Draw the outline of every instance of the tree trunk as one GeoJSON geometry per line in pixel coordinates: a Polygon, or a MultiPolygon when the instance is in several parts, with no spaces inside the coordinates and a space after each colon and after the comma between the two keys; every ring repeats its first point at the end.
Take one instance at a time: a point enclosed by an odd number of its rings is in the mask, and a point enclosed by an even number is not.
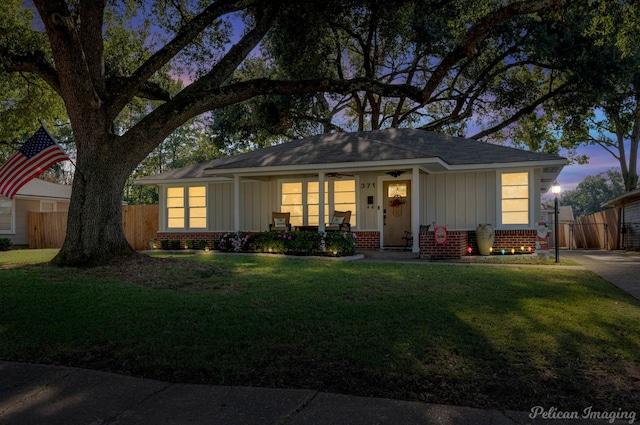
{"type": "Polygon", "coordinates": [[[66,237],[60,252],[52,261],[55,265],[68,266],[93,266],[104,264],[117,257],[136,255],[126,239],[122,224],[122,204],[124,183],[131,170],[129,164],[104,155],[98,159],[94,156],[90,162],[78,160],[78,167],[75,174],[67,225],[66,237]]]}

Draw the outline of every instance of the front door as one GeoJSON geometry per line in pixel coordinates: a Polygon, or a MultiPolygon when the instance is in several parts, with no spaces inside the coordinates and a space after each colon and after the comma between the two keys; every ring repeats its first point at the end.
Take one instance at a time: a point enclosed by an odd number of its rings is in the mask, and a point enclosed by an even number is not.
{"type": "Polygon", "coordinates": [[[397,181],[384,181],[383,186],[383,240],[384,246],[404,246],[406,241],[401,238],[405,235],[405,231],[411,231],[411,200],[410,196],[411,192],[411,181],[397,181]]]}

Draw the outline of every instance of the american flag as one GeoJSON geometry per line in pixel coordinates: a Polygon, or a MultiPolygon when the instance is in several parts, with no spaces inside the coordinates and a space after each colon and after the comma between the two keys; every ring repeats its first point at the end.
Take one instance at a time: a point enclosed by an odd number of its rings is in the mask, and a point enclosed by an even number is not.
{"type": "Polygon", "coordinates": [[[0,169],[0,195],[5,196],[11,200],[21,188],[27,183],[53,165],[58,162],[70,159],[42,126],[34,134],[17,152],[13,154],[5,164],[0,169]]]}

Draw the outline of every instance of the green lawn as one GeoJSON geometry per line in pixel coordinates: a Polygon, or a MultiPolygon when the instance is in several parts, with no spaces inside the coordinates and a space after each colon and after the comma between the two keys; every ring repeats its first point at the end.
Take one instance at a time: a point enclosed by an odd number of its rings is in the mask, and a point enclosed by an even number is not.
{"type": "Polygon", "coordinates": [[[0,269],[0,359],[71,365],[181,382],[297,388],[475,406],[528,410],[535,405],[580,411],[585,408],[634,410],[640,403],[640,303],[588,271],[516,267],[471,267],[430,264],[350,263],[261,257],[212,255],[138,261],[88,270],[62,269],[38,265],[0,269]]]}

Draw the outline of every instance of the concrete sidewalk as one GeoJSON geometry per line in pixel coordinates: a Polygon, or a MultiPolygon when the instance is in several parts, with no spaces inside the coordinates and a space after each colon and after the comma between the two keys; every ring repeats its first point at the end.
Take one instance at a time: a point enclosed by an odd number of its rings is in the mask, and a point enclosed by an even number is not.
{"type": "MultiPolygon", "coordinates": [[[[487,410],[463,407],[325,393],[310,390],[212,386],[170,383],[77,368],[0,361],[0,425],[207,425],[462,425],[492,425],[561,424],[574,425],[631,424],[635,422],[636,412],[614,412],[634,415],[613,421],[610,416],[604,419],[584,419],[582,412],[559,412],[552,406],[538,407],[537,416],[530,412],[487,410]],[[560,420],[561,415],[576,414],[576,419],[560,420]]],[[[601,412],[607,416],[613,412],[601,412]]]]}
{"type": "Polygon", "coordinates": [[[246,425],[285,424],[289,425],[352,424],[453,425],[506,425],[544,422],[529,420],[529,413],[478,409],[325,393],[309,390],[274,389],[175,384],[84,369],[0,361],[0,425],[34,424],[59,425],[138,425],[147,424],[162,425],[195,424],[246,425]]]}

